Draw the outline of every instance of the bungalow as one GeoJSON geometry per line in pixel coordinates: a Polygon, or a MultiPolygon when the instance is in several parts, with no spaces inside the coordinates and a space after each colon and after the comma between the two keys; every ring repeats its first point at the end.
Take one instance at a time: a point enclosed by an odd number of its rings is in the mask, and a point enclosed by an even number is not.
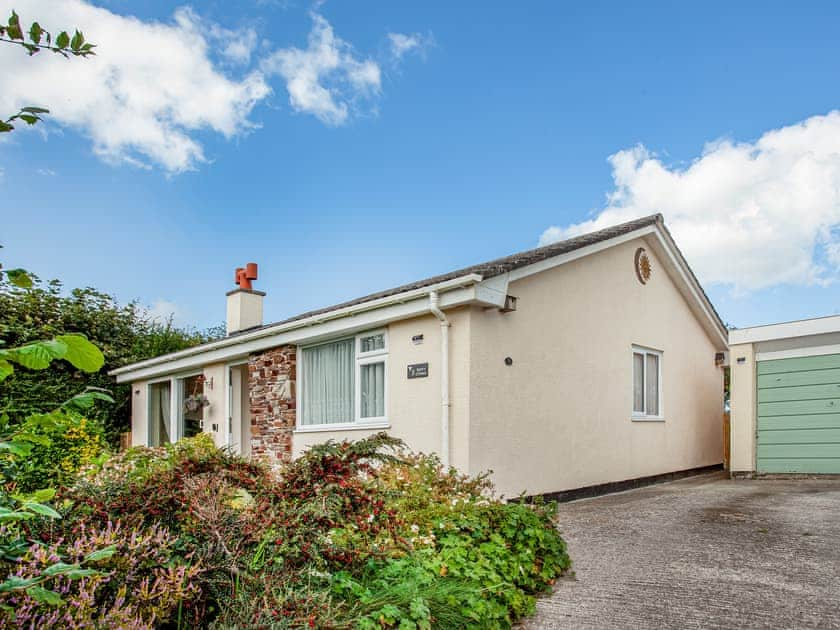
{"type": "Polygon", "coordinates": [[[384,430],[406,441],[415,450],[438,453],[444,462],[472,474],[491,469],[498,490],[506,494],[548,494],[720,465],[723,457],[723,354],[728,347],[725,327],[666,229],[661,215],[654,215],[529,251],[437,276],[267,325],[262,324],[262,293],[251,288],[257,265],[237,270],[237,288],[227,295],[227,336],[222,339],[113,370],[118,382],[132,384],[132,444],[157,446],[202,431],[239,453],[276,460],[292,458],[311,445],[329,439],[354,439],[384,430]]]}

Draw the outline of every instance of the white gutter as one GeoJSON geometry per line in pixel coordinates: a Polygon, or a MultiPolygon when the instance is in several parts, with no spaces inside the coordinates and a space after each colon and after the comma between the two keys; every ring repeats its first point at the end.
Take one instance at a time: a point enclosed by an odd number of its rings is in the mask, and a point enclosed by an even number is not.
{"type": "Polygon", "coordinates": [[[751,327],[729,330],[729,341],[732,345],[763,342],[800,337],[836,333],[840,332],[840,315],[832,315],[823,317],[751,327]]]}
{"type": "MultiPolygon", "coordinates": [[[[239,334],[202,345],[135,363],[110,371],[108,375],[117,376],[117,382],[129,382],[179,370],[189,369],[209,363],[224,361],[284,343],[300,343],[304,340],[317,336],[319,329],[324,328],[326,334],[343,327],[338,320],[345,322],[348,327],[358,322],[361,327],[368,314],[389,307],[406,311],[400,317],[408,317],[428,311],[423,304],[430,291],[448,292],[443,300],[448,304],[450,295],[458,294],[458,290],[481,282],[482,278],[479,274],[468,274],[463,276],[418,289],[414,289],[382,298],[349,306],[324,313],[239,334]],[[409,307],[415,299],[419,310],[413,315],[409,307]]],[[[475,300],[475,295],[463,295],[452,306],[463,300],[467,302],[475,300]]]]}
{"type": "Polygon", "coordinates": [[[439,296],[437,291],[430,291],[429,296],[429,311],[440,321],[441,333],[441,366],[440,370],[441,388],[441,461],[444,467],[450,467],[450,406],[449,383],[449,331],[450,323],[439,306],[439,296]]]}

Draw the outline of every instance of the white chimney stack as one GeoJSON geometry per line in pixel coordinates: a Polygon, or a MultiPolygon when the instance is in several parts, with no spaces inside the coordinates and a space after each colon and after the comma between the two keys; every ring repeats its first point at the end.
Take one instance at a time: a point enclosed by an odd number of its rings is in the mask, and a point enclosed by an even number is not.
{"type": "Polygon", "coordinates": [[[257,279],[257,263],[248,263],[245,268],[237,268],[235,274],[235,282],[240,287],[227,293],[227,308],[226,327],[227,335],[257,327],[263,325],[263,299],[266,293],[252,289],[251,281],[257,279]]]}

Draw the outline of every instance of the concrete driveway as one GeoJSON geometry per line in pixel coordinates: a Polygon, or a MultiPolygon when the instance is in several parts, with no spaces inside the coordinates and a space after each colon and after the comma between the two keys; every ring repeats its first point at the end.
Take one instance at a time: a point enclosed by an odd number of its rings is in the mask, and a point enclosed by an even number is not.
{"type": "Polygon", "coordinates": [[[559,514],[560,528],[568,542],[577,576],[558,583],[552,595],[539,601],[537,615],[522,626],[530,628],[840,628],[840,480],[781,480],[729,481],[721,473],[560,505],[559,514]]]}

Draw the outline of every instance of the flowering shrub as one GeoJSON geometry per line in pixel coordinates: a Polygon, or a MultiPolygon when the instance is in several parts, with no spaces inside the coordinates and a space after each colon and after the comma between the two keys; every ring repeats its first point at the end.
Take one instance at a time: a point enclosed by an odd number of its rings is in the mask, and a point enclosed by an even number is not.
{"type": "Polygon", "coordinates": [[[317,445],[278,472],[216,448],[206,435],[156,449],[132,449],[85,468],[75,483],[57,497],[65,517],[37,530],[46,547],[33,548],[12,572],[21,580],[38,577],[63,600],[59,603],[44,602],[23,592],[0,593],[0,606],[7,603],[27,625],[118,626],[178,625],[184,627],[479,628],[504,628],[534,609],[534,597],[571,566],[563,541],[553,525],[553,507],[504,503],[493,497],[487,477],[470,478],[443,468],[435,457],[407,454],[399,441],[382,434],[358,441],[317,445]],[[113,548],[117,553],[95,562],[88,560],[92,549],[113,548]],[[76,567],[71,573],[42,577],[56,563],[76,567]]]}
{"type": "Polygon", "coordinates": [[[39,423],[40,416],[36,415],[29,418],[21,425],[21,429],[32,436],[46,438],[34,444],[15,479],[19,489],[26,492],[48,487],[65,485],[71,482],[80,469],[95,462],[105,450],[104,430],[100,424],[77,413],[68,411],[60,415],[57,420],[48,424],[39,423]]]}
{"type": "Polygon", "coordinates": [[[41,580],[40,591],[14,590],[0,592],[0,618],[6,628],[15,625],[34,628],[53,627],[87,628],[92,627],[127,628],[153,628],[171,620],[180,605],[197,594],[195,579],[201,568],[186,562],[172,562],[177,540],[161,527],[154,527],[143,530],[126,530],[118,523],[108,523],[104,529],[93,529],[81,524],[72,543],[64,546],[61,540],[49,546],[33,545],[13,574],[20,585],[32,580],[41,580]],[[48,587],[54,596],[43,598],[44,587],[48,587]]]}

